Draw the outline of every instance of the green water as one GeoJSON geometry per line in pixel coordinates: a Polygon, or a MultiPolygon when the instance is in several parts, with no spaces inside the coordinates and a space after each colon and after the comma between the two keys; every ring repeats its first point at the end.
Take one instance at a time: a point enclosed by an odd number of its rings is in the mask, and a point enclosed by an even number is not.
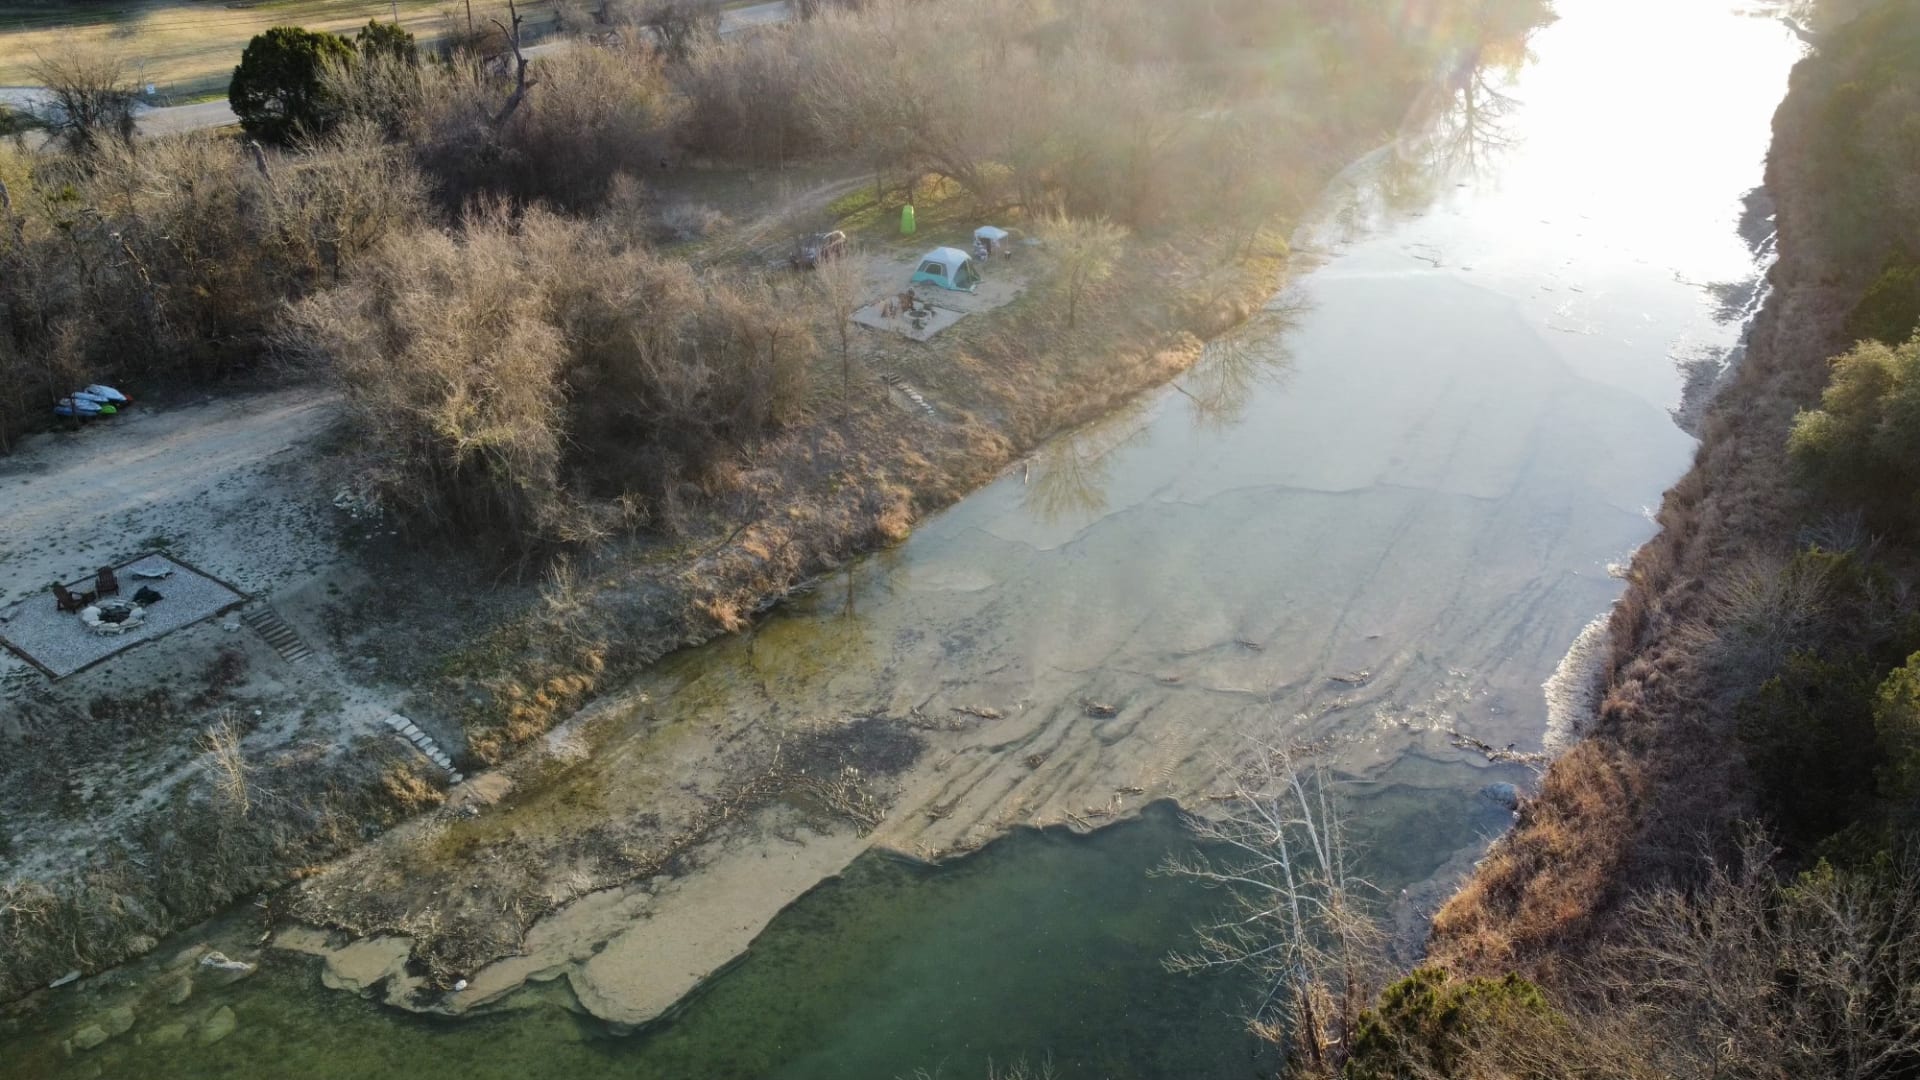
{"type": "Polygon", "coordinates": [[[411,1080],[564,1077],[840,1080],[910,1076],[919,1068],[939,1077],[984,1078],[988,1063],[1049,1057],[1064,1078],[1247,1078],[1272,1075],[1272,1063],[1241,1027],[1237,981],[1167,974],[1159,963],[1218,899],[1192,883],[1149,874],[1170,854],[1191,850],[1174,814],[1154,807],[1141,819],[1085,837],[1022,831],[959,863],[936,870],[874,855],[857,860],[847,874],[812,891],[776,919],[743,960],[663,1023],[623,1037],[564,1008],[557,986],[534,990],[500,1015],[444,1022],[400,1013],[354,996],[321,990],[310,964],[283,958],[231,988],[197,991],[182,1005],[142,1004],[134,1028],[97,1048],[67,1056],[58,1044],[90,1017],[78,996],[0,1026],[0,1073],[8,1077],[249,1078],[407,1077],[411,1080]],[[224,1005],[238,1019],[235,1032],[211,1046],[200,1046],[192,1030],[182,1042],[159,1045],[169,1024],[195,1025],[224,1005]]]}

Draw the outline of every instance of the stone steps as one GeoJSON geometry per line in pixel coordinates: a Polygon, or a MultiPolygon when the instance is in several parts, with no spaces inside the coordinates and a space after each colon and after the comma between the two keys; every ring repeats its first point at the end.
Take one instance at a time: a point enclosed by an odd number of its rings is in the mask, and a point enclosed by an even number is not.
{"type": "Polygon", "coordinates": [[[432,738],[406,718],[398,714],[391,714],[383,722],[400,737],[408,742],[424,756],[448,773],[450,783],[457,784],[464,780],[464,775],[455,770],[450,756],[439,747],[432,738]]]}
{"type": "Polygon", "coordinates": [[[313,655],[313,651],[271,606],[263,605],[243,614],[241,618],[286,661],[291,664],[303,663],[313,655]]]}
{"type": "Polygon", "coordinates": [[[898,374],[888,371],[880,374],[882,381],[900,392],[926,413],[929,418],[938,419],[938,413],[919,391],[898,374]]]}

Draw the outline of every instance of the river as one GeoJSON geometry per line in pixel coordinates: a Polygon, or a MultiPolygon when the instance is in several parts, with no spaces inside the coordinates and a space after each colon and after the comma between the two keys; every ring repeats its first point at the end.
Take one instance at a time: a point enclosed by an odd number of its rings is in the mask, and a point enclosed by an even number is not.
{"type": "Polygon", "coordinates": [[[1295,245],[1312,269],[1174,387],[1067,438],[741,636],[682,654],[551,740],[551,766],[480,816],[389,839],[420,851],[419,872],[460,882],[475,852],[511,841],[540,885],[596,884],[589,850],[603,822],[640,820],[674,786],[688,744],[781,742],[855,716],[923,717],[927,747],[894,781],[884,819],[871,832],[824,824],[805,806],[780,807],[703,853],[687,879],[597,891],[536,927],[523,956],[475,972],[466,1002],[498,1010],[458,1020],[422,1017],[318,986],[312,959],[267,952],[263,972],[226,988],[202,981],[182,1001],[170,954],[45,996],[0,1022],[0,1075],[42,1077],[287,1076],[984,1077],[989,1061],[1050,1057],[1063,1077],[1253,1077],[1271,1069],[1235,1016],[1245,986],[1161,969],[1219,898],[1150,870],[1193,843],[1163,799],[1201,807],[1250,738],[1313,744],[1330,767],[1403,945],[1510,815],[1482,789],[1534,780],[1526,760],[1489,760],[1485,747],[1538,755],[1578,720],[1584,633],[1621,592],[1612,570],[1653,533],[1649,510],[1690,460],[1682,396],[1736,356],[1772,248],[1761,179],[1771,114],[1801,47],[1768,6],[1697,0],[1561,0],[1559,21],[1456,88],[1404,141],[1349,169],[1295,245]],[[112,1002],[135,998],[97,1049],[62,1047],[112,1002]],[[883,852],[950,858],[934,869],[883,852]]]}

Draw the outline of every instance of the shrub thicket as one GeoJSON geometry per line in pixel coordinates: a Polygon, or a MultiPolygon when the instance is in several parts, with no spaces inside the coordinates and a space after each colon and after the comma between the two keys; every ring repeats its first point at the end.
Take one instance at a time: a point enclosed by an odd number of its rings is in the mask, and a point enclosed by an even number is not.
{"type": "Polygon", "coordinates": [[[1516,1077],[1579,1077],[1591,1080],[1715,1080],[1736,1077],[1758,1080],[1898,1080],[1920,1071],[1920,1066],[1920,893],[1920,861],[1888,856],[1851,870],[1824,864],[1781,881],[1767,844],[1749,840],[1728,865],[1716,865],[1695,888],[1643,892],[1630,902],[1613,937],[1580,962],[1558,990],[1550,1010],[1522,988],[1511,993],[1507,1008],[1481,1009],[1467,1026],[1474,1038],[1451,1038],[1441,1023],[1444,987],[1414,987],[1415,1016],[1441,1035],[1437,1043],[1405,1038],[1375,1071],[1348,1075],[1413,1080],[1509,1080],[1516,1077]]]}
{"type": "Polygon", "coordinates": [[[1920,0],[1882,0],[1823,34],[1819,62],[1796,74],[1795,89],[1822,102],[1815,130],[1818,143],[1813,159],[1817,180],[1829,194],[1812,205],[1814,228],[1841,256],[1857,264],[1876,265],[1891,254],[1920,251],[1920,118],[1920,84],[1912,76],[1916,56],[1920,58],[1920,0]]]}
{"type": "Polygon", "coordinates": [[[137,394],[159,379],[205,380],[258,364],[285,300],[337,279],[348,261],[391,228],[417,220],[425,210],[425,188],[397,151],[363,128],[343,129],[298,157],[270,157],[266,171],[234,140],[203,133],[140,144],[102,143],[85,160],[31,155],[0,147],[0,175],[9,193],[7,221],[0,225],[0,451],[6,450],[27,423],[73,387],[100,380],[126,381],[137,394]]]}
{"type": "Polygon", "coordinates": [[[512,105],[517,81],[477,58],[461,55],[442,65],[419,65],[385,56],[330,64],[323,77],[325,95],[339,115],[372,123],[408,149],[431,180],[443,205],[456,210],[478,196],[503,196],[522,204],[540,202],[578,213],[600,208],[619,177],[656,172],[666,158],[675,107],[659,53],[641,41],[557,50],[529,61],[530,86],[523,107],[512,105]]]}
{"type": "Polygon", "coordinates": [[[1920,335],[1896,346],[1865,341],[1832,361],[1832,373],[1819,408],[1797,416],[1788,446],[1804,478],[1823,495],[1856,503],[1886,527],[1910,530],[1920,525],[1920,335]]]}
{"type": "Polygon", "coordinates": [[[494,540],[516,551],[587,540],[618,524],[610,505],[592,496],[637,495],[666,506],[734,448],[792,416],[812,344],[803,322],[755,294],[753,285],[698,278],[685,264],[662,259],[590,225],[536,209],[517,216],[496,203],[471,211],[454,234],[427,228],[392,233],[359,262],[344,285],[309,298],[293,312],[290,346],[331,359],[368,438],[375,479],[388,505],[436,531],[494,540]]]}
{"type": "Polygon", "coordinates": [[[694,154],[742,164],[775,165],[806,156],[852,155],[872,166],[877,184],[908,183],[930,173],[957,182],[984,206],[1063,209],[1077,217],[1105,216],[1134,229],[1179,224],[1221,225],[1244,213],[1260,219],[1276,207],[1219,186],[1220,176],[1286,176],[1320,142],[1341,131],[1389,127],[1439,59],[1493,37],[1517,34],[1544,18],[1536,0],[1440,4],[1416,34],[1386,5],[1347,5],[1338,11],[1239,1],[1199,5],[994,0],[959,6],[874,0],[826,8],[776,36],[711,42],[689,51],[671,72],[689,101],[677,129],[681,145],[694,154]],[[1310,125],[1293,104],[1305,97],[1340,101],[1341,109],[1315,111],[1310,125]],[[1254,116],[1263,122],[1258,140],[1239,137],[1254,116]]]}
{"type": "Polygon", "coordinates": [[[1892,345],[1899,345],[1920,330],[1920,265],[1894,257],[1849,313],[1846,326],[1847,333],[1856,340],[1875,340],[1892,345]]]}
{"type": "Polygon", "coordinates": [[[1423,966],[1386,988],[1375,1007],[1362,1015],[1343,1074],[1346,1080],[1399,1080],[1404,1077],[1445,1077],[1459,1075],[1462,1067],[1488,1040],[1506,1038],[1525,1021],[1552,1017],[1555,1013],[1537,986],[1511,973],[1499,979],[1452,980],[1440,969],[1423,966]]]}

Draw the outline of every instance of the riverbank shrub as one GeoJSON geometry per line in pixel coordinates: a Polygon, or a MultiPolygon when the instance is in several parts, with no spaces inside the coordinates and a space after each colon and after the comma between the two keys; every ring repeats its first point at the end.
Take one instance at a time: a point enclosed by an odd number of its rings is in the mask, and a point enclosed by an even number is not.
{"type": "Polygon", "coordinates": [[[1858,655],[1832,658],[1797,652],[1742,705],[1740,734],[1762,807],[1785,841],[1807,850],[1869,812],[1875,799],[1871,778],[1878,762],[1874,710],[1876,671],[1871,663],[1858,655]]]}
{"type": "Polygon", "coordinates": [[[1920,335],[1894,347],[1877,341],[1862,342],[1833,360],[1830,379],[1818,408],[1802,412],[1795,420],[1789,442],[1789,452],[1802,477],[1819,495],[1860,505],[1881,526],[1911,532],[1920,528],[1920,335]]]}
{"type": "Polygon", "coordinates": [[[1920,824],[1920,653],[1915,653],[1900,667],[1891,672],[1878,688],[1873,706],[1873,717],[1882,758],[1877,779],[1882,796],[1888,803],[1891,830],[1894,835],[1913,836],[1916,824],[1920,824]]]}
{"type": "Polygon", "coordinates": [[[1920,251],[1920,121],[1920,85],[1911,78],[1915,57],[1920,55],[1920,0],[1880,0],[1822,34],[1818,61],[1795,73],[1794,90],[1817,102],[1816,152],[1812,168],[1830,196],[1816,200],[1810,208],[1818,235],[1842,258],[1869,272],[1891,254],[1920,251]]]}
{"type": "Polygon", "coordinates": [[[1344,1080],[1400,1080],[1404,1077],[1446,1077],[1466,1075],[1459,1070],[1491,1040],[1505,1038],[1526,1022],[1550,1019],[1555,1013],[1538,987],[1517,975],[1456,980],[1437,968],[1421,967],[1384,989],[1375,1007],[1362,1015],[1343,1074],[1344,1080]]]}
{"type": "Polygon", "coordinates": [[[1899,345],[1920,331],[1920,265],[1896,258],[1890,259],[1886,267],[1849,313],[1846,326],[1847,333],[1856,340],[1876,340],[1889,345],[1899,345]]]}

